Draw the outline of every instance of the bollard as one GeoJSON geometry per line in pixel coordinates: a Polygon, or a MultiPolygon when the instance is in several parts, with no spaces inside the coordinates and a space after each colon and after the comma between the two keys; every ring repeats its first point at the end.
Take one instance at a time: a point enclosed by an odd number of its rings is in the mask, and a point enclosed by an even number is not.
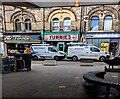
{"type": "Polygon", "coordinates": [[[44,60],[44,64],[43,62],[44,66],[56,66],[56,60],[44,60]]]}
{"type": "Polygon", "coordinates": [[[80,59],[80,66],[93,66],[94,64],[94,60],[92,59],[80,59]]]}

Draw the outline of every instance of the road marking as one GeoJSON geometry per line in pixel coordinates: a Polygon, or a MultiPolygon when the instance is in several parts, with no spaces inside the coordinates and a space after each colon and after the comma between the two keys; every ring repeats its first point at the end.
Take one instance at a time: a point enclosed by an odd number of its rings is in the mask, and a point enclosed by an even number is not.
{"type": "Polygon", "coordinates": [[[75,79],[80,79],[80,77],[76,76],[75,79]]]}
{"type": "Polygon", "coordinates": [[[63,85],[60,85],[59,88],[61,89],[65,89],[67,87],[63,85]]]}
{"type": "Polygon", "coordinates": [[[119,76],[113,76],[111,77],[117,78],[119,76]]]}

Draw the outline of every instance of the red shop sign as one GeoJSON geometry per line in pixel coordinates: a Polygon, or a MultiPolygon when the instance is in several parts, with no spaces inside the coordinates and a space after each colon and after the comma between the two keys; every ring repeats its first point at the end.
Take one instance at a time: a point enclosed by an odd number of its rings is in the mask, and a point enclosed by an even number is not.
{"type": "Polygon", "coordinates": [[[45,41],[77,41],[78,39],[78,34],[73,35],[75,34],[72,35],[68,34],[64,35],[45,35],[44,38],[45,41]]]}

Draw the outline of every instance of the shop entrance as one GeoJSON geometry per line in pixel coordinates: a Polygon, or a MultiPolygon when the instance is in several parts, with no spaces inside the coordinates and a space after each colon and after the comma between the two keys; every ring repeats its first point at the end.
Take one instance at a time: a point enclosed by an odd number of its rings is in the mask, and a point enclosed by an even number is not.
{"type": "Polygon", "coordinates": [[[116,49],[116,47],[118,43],[116,42],[110,42],[110,52],[114,53],[113,54],[114,56],[116,49]]]}
{"type": "Polygon", "coordinates": [[[65,43],[63,42],[58,42],[57,47],[60,51],[64,51],[65,43]]]}

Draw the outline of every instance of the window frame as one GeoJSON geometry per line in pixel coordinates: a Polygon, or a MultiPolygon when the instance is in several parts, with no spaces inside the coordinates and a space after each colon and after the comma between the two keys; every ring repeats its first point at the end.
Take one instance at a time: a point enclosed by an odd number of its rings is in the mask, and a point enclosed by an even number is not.
{"type": "Polygon", "coordinates": [[[107,31],[112,30],[113,24],[113,19],[112,15],[107,15],[104,17],[103,26],[103,30],[104,30],[109,30],[107,31]],[[104,21],[108,21],[108,20],[112,21],[110,22],[111,24],[111,28],[109,29],[106,28],[106,29],[105,28],[106,24],[105,26],[105,23],[109,23],[104,21]],[[110,17],[112,18],[104,19],[107,17],[111,16],[110,17]]]}
{"type": "Polygon", "coordinates": [[[20,19],[16,19],[15,22],[15,31],[19,32],[20,31],[22,30],[21,22],[20,19]]]}
{"type": "Polygon", "coordinates": [[[89,25],[90,31],[98,31],[99,29],[99,23],[100,19],[99,16],[95,15],[91,17],[90,22],[90,27],[89,25]],[[97,21],[97,25],[93,27],[92,26],[91,24],[93,24],[93,22],[91,22],[96,20],[97,21]],[[98,29],[96,30],[91,30],[95,27],[98,26],[98,29]],[[93,19],[94,17],[97,18],[99,19],[93,19]],[[91,27],[92,27],[92,28],[91,29],[91,27]]]}
{"type": "Polygon", "coordinates": [[[31,20],[29,19],[25,19],[25,24],[24,22],[25,27],[25,31],[31,31],[32,30],[31,27],[32,29],[31,24],[31,20]]]}
{"type": "Polygon", "coordinates": [[[60,22],[58,18],[53,18],[55,19],[52,19],[52,31],[59,31],[60,29],[60,22]],[[58,25],[55,26],[54,24],[56,21],[58,25]],[[55,27],[57,27],[57,29],[53,29],[55,27]],[[58,20],[55,20],[56,19],[58,20]]]}
{"type": "Polygon", "coordinates": [[[63,29],[64,31],[70,31],[71,30],[71,20],[70,17],[65,17],[63,21],[63,29]],[[64,23],[65,21],[69,21],[69,23],[70,25],[64,25],[64,23]],[[69,30],[66,30],[65,27],[69,27],[69,30]],[[67,18],[69,18],[67,19],[67,18]],[[65,19],[66,19],[66,20],[65,19]],[[69,20],[68,20],[69,19],[69,20]]]}

